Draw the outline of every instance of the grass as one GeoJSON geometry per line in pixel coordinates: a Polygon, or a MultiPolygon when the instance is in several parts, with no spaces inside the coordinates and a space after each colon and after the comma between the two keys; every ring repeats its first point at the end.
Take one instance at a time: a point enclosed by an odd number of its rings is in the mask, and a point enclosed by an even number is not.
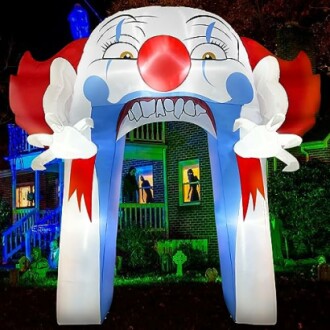
{"type": "MultiPolygon", "coordinates": [[[[182,276],[178,276],[175,274],[170,274],[160,275],[152,274],[140,276],[128,276],[130,277],[122,276],[116,276],[114,284],[116,286],[122,286],[145,285],[151,285],[169,283],[207,283],[208,281],[204,276],[199,273],[194,274],[186,274],[182,276]]],[[[221,282],[221,278],[218,276],[215,282],[221,282]]]]}
{"type": "MultiPolygon", "coordinates": [[[[153,273],[145,274],[122,274],[115,276],[114,285],[115,287],[130,286],[142,286],[155,285],[177,283],[207,283],[209,282],[205,276],[198,272],[190,273],[188,272],[182,276],[178,276],[175,274],[157,274],[153,273]]],[[[39,279],[38,282],[20,279],[18,285],[24,287],[57,287],[57,272],[52,272],[47,274],[47,277],[43,279],[39,279]]],[[[4,285],[9,284],[9,278],[3,278],[4,285]]],[[[218,283],[222,281],[219,275],[214,281],[218,283]]]]}
{"type": "MultiPolygon", "coordinates": [[[[120,273],[115,276],[114,283],[114,287],[133,286],[147,286],[176,283],[206,283],[210,282],[205,275],[197,271],[191,272],[187,271],[182,276],[178,276],[174,273],[163,273],[151,272],[146,274],[132,273],[120,273]]],[[[275,276],[280,277],[284,276],[293,279],[308,279],[317,279],[317,267],[312,267],[309,265],[302,265],[299,267],[295,266],[275,267],[275,276]]],[[[47,273],[47,277],[36,282],[19,279],[18,286],[27,287],[57,287],[57,271],[52,271],[47,273]]],[[[4,275],[1,279],[4,285],[9,285],[9,272],[0,272],[4,275]]],[[[217,276],[213,282],[221,283],[221,277],[217,276]]]]}

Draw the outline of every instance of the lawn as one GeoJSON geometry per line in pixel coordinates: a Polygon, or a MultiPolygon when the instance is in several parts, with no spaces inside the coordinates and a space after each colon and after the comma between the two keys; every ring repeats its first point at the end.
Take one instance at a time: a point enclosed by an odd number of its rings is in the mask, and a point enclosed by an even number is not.
{"type": "Polygon", "coordinates": [[[158,330],[164,329],[170,330],[261,329],[308,329],[313,330],[328,329],[329,319],[330,293],[328,281],[318,281],[300,272],[283,273],[277,272],[276,277],[278,315],[277,325],[272,326],[262,326],[240,325],[234,323],[227,310],[222,295],[221,281],[207,282],[203,276],[186,276],[179,278],[173,275],[166,276],[126,277],[116,277],[113,301],[110,311],[102,325],[78,326],[58,326],[56,320],[56,274],[51,274],[46,286],[40,287],[23,285],[13,286],[8,285],[8,278],[3,275],[0,287],[0,329],[56,329],[60,328],[69,329],[103,329],[158,330]]]}

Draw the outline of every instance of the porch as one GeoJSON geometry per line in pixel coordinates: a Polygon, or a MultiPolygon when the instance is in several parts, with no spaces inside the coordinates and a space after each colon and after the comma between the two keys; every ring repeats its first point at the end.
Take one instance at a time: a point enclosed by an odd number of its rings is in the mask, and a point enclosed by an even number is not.
{"type": "MultiPolygon", "coordinates": [[[[46,171],[58,172],[58,198],[57,209],[51,210],[42,210],[40,191],[41,175],[39,171],[34,171],[34,180],[32,184],[33,200],[27,207],[19,208],[17,201],[17,172],[22,171],[30,171],[31,160],[45,149],[31,146],[27,141],[28,133],[15,124],[8,124],[9,140],[8,155],[6,159],[10,162],[12,178],[12,193],[13,225],[1,234],[3,264],[21,254],[29,255],[32,248],[39,245],[44,251],[48,249],[49,242],[56,236],[59,231],[61,214],[60,214],[63,189],[63,161],[55,160],[47,167],[46,171]]],[[[118,231],[134,226],[143,229],[150,229],[164,232],[164,239],[168,234],[166,203],[166,194],[162,194],[155,203],[149,204],[120,203],[118,217],[118,231]]],[[[165,162],[165,123],[151,123],[130,131],[126,136],[127,146],[125,153],[125,160],[134,159],[142,159],[146,161],[156,161],[165,162]]],[[[161,181],[157,187],[166,183],[161,181]]]]}
{"type": "MultiPolygon", "coordinates": [[[[39,247],[48,254],[49,243],[54,239],[59,237],[60,233],[61,209],[39,211],[36,209],[29,209],[22,209],[16,210],[16,222],[9,228],[3,232],[1,236],[2,248],[2,263],[5,264],[12,260],[16,260],[18,256],[26,255],[29,259],[33,247],[39,247]]],[[[164,203],[141,204],[133,203],[121,203],[119,207],[118,224],[118,231],[128,228],[133,227],[141,228],[141,230],[156,230],[163,233],[165,239],[168,234],[168,225],[166,219],[166,209],[164,203]]]]}

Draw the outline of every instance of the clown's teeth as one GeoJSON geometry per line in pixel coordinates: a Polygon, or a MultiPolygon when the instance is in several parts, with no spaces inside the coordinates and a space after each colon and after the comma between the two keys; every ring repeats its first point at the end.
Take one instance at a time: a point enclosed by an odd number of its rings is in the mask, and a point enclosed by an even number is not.
{"type": "Polygon", "coordinates": [[[129,110],[128,115],[129,120],[131,120],[131,122],[134,118],[134,116],[132,112],[130,111],[129,110]]]}
{"type": "Polygon", "coordinates": [[[142,101],[140,102],[142,110],[143,116],[144,118],[148,118],[149,117],[153,114],[155,113],[155,101],[154,99],[150,101],[142,101]]]}
{"type": "Polygon", "coordinates": [[[207,111],[198,104],[196,104],[195,108],[196,112],[196,116],[199,116],[201,114],[205,114],[206,112],[207,111]]]}
{"type": "Polygon", "coordinates": [[[137,102],[136,101],[133,105],[132,109],[130,111],[131,113],[134,117],[137,122],[142,116],[142,111],[139,103],[137,102]]]}
{"type": "Polygon", "coordinates": [[[185,104],[184,107],[184,111],[187,115],[194,116],[195,116],[196,113],[195,106],[192,100],[188,100],[185,104]]]}
{"type": "Polygon", "coordinates": [[[174,111],[174,116],[178,119],[180,118],[183,112],[184,100],[181,98],[180,98],[176,101],[174,111]]]}
{"type": "Polygon", "coordinates": [[[163,116],[163,117],[166,116],[163,105],[161,100],[159,100],[161,99],[157,100],[156,107],[156,117],[163,116]]]}
{"type": "Polygon", "coordinates": [[[164,102],[164,107],[167,112],[172,112],[174,109],[174,104],[173,100],[169,99],[165,99],[164,102]]]}
{"type": "Polygon", "coordinates": [[[212,135],[216,136],[215,130],[210,118],[207,114],[207,110],[200,105],[198,101],[196,104],[192,98],[179,98],[175,99],[165,98],[156,98],[158,99],[144,100],[136,100],[126,116],[122,121],[118,132],[117,139],[121,138],[130,131],[136,128],[149,123],[152,121],[176,121],[180,120],[196,124],[204,129],[212,135]]]}

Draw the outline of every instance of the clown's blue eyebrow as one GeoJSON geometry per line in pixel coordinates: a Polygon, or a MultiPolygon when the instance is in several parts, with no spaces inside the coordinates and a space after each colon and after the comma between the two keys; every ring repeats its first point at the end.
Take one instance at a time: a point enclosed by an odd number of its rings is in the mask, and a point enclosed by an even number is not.
{"type": "Polygon", "coordinates": [[[115,39],[117,43],[119,41],[121,34],[122,25],[124,21],[124,19],[123,19],[117,24],[116,29],[116,39],[115,39]]]}
{"type": "Polygon", "coordinates": [[[97,43],[99,42],[107,32],[115,27],[116,29],[116,41],[118,41],[117,38],[119,39],[121,31],[121,27],[123,23],[124,20],[128,18],[130,19],[137,20],[131,15],[124,14],[115,17],[112,19],[108,21],[103,25],[99,28],[100,35],[97,41],[97,43]],[[122,17],[122,20],[117,24],[108,27],[110,23],[122,17]]]}
{"type": "MultiPolygon", "coordinates": [[[[213,30],[216,30],[222,33],[230,40],[232,40],[232,39],[231,35],[228,34],[216,26],[213,26],[213,30]]],[[[200,23],[201,24],[194,24],[191,26],[202,26],[209,27],[209,25],[200,23]]]]}
{"type": "Polygon", "coordinates": [[[126,18],[130,18],[134,20],[136,20],[134,16],[126,14],[122,14],[122,15],[117,16],[112,19],[108,21],[102,26],[100,27],[99,32],[101,32],[108,24],[121,17],[124,17],[124,19],[126,18]]]}
{"type": "Polygon", "coordinates": [[[197,15],[195,16],[194,16],[187,20],[186,23],[188,23],[196,19],[203,18],[210,18],[216,21],[217,21],[226,27],[227,30],[228,28],[221,19],[218,18],[211,15],[197,15]]]}
{"type": "MultiPolygon", "coordinates": [[[[136,24],[135,28],[141,31],[144,36],[146,35],[142,27],[138,26],[141,24],[147,24],[147,22],[139,20],[135,17],[131,15],[120,15],[105,23],[100,29],[99,31],[101,34],[98,39],[97,43],[103,38],[105,34],[109,33],[110,30],[115,29],[116,41],[117,43],[122,35],[123,37],[122,30],[123,26],[125,25],[132,24],[132,23],[136,24]],[[110,26],[109,27],[109,23],[111,23],[116,20],[122,18],[118,24],[114,24],[110,26]],[[104,31],[101,33],[102,29],[104,31]]],[[[138,17],[147,18],[152,17],[154,16],[136,16],[138,17]]]]}
{"type": "Polygon", "coordinates": [[[211,22],[213,23],[209,24],[206,30],[206,40],[209,44],[211,37],[211,36],[215,23],[216,22],[211,22]]]}
{"type": "MultiPolygon", "coordinates": [[[[222,29],[218,28],[215,26],[214,25],[214,29],[216,29],[220,31],[226,35],[230,40],[232,40],[231,36],[225,32],[223,31],[225,30],[228,32],[230,32],[230,28],[228,27],[224,21],[219,18],[215,17],[211,15],[197,15],[192,17],[186,21],[186,24],[190,23],[195,20],[197,19],[201,19],[206,18],[214,20],[215,25],[218,22],[222,27],[222,29]]],[[[201,23],[193,25],[196,26],[200,25],[211,26],[201,23]]]]}

